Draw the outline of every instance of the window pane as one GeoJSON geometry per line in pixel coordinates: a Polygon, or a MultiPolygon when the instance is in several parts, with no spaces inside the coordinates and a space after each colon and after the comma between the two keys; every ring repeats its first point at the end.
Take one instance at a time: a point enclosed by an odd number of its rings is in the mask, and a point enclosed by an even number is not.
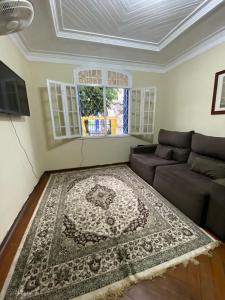
{"type": "Polygon", "coordinates": [[[57,97],[58,101],[58,109],[59,111],[63,111],[63,109],[62,98],[63,97],[58,95],[57,97]]]}
{"type": "Polygon", "coordinates": [[[61,112],[59,113],[60,123],[61,126],[65,126],[65,123],[64,114],[65,113],[61,112]]]}
{"type": "Polygon", "coordinates": [[[78,73],[78,80],[80,84],[102,84],[102,71],[100,70],[83,70],[78,73]]]}
{"type": "Polygon", "coordinates": [[[107,72],[108,76],[108,85],[110,85],[120,87],[128,87],[129,83],[128,75],[127,75],[119,72],[113,71],[109,71],[107,72]]]}
{"type": "Polygon", "coordinates": [[[95,86],[96,87],[84,86],[80,86],[79,90],[80,104],[81,113],[82,119],[82,125],[83,135],[91,135],[89,136],[98,135],[104,135],[105,133],[105,128],[104,107],[103,92],[103,88],[95,86]]]}
{"type": "Polygon", "coordinates": [[[60,96],[61,92],[61,86],[58,84],[56,84],[56,88],[57,94],[59,94],[60,96]]]}
{"type": "Polygon", "coordinates": [[[58,112],[54,112],[54,121],[55,127],[59,127],[60,125],[60,121],[58,112]]]}
{"type": "Polygon", "coordinates": [[[107,102],[106,100],[107,112],[107,133],[111,135],[116,135],[127,134],[128,132],[128,92],[126,96],[126,90],[124,89],[110,88],[106,88],[106,94],[107,102]]]}
{"type": "Polygon", "coordinates": [[[71,100],[72,107],[70,108],[74,111],[77,112],[78,109],[77,108],[76,98],[74,97],[72,97],[71,100]]]}
{"type": "Polygon", "coordinates": [[[61,133],[64,137],[66,134],[66,128],[65,127],[61,127],[61,133]]]}
{"type": "Polygon", "coordinates": [[[66,89],[67,97],[71,97],[71,95],[70,86],[67,86],[66,89]]]}
{"type": "Polygon", "coordinates": [[[69,121],[70,125],[74,126],[73,113],[71,112],[69,112],[69,121]]]}

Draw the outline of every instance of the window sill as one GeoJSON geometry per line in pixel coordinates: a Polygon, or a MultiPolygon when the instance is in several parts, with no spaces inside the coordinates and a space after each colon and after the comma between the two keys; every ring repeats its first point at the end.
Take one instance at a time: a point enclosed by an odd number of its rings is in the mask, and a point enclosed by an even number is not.
{"type": "Polygon", "coordinates": [[[123,134],[121,135],[110,135],[94,136],[87,136],[79,137],[78,139],[82,140],[89,139],[98,139],[113,138],[126,138],[130,137],[130,134],[123,134]]]}

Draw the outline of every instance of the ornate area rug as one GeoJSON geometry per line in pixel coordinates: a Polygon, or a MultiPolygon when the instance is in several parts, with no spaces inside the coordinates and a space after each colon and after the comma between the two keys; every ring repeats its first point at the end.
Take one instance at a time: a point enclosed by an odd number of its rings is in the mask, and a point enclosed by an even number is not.
{"type": "Polygon", "coordinates": [[[119,166],[99,168],[76,171],[52,175],[37,208],[24,237],[1,294],[0,299],[49,299],[53,300],[78,299],[107,299],[108,295],[113,295],[125,287],[139,280],[153,277],[163,272],[169,267],[188,260],[215,247],[218,243],[175,208],[124,164],[119,166]]]}

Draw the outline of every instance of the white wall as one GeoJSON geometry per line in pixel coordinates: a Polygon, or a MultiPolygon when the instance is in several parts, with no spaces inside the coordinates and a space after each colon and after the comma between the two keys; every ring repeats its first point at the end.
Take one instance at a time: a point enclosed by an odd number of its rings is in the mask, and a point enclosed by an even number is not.
{"type": "Polygon", "coordinates": [[[224,43],[186,62],[167,73],[163,76],[162,91],[160,105],[158,108],[158,129],[161,127],[168,129],[181,131],[192,130],[208,135],[225,137],[225,115],[211,115],[211,110],[215,73],[222,70],[225,70],[225,43],[224,43]]]}
{"type": "MultiPolygon", "coordinates": [[[[9,115],[0,114],[0,242],[2,241],[8,230],[14,221],[21,208],[31,192],[37,181],[32,172],[26,157],[19,144],[10,120],[9,115]]],[[[12,117],[16,129],[23,145],[25,147],[36,172],[38,177],[41,175],[43,170],[40,161],[41,161],[37,146],[38,142],[35,136],[35,104],[30,100],[31,118],[25,117],[12,117]]],[[[20,76],[26,80],[29,100],[32,98],[32,83],[31,74],[28,63],[22,56],[9,39],[8,37],[0,37],[0,59],[20,76]]]]}

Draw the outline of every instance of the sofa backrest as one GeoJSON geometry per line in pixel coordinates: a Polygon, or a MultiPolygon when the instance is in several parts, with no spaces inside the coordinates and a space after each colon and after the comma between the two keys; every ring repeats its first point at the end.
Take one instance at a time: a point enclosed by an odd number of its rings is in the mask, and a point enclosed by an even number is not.
{"type": "Polygon", "coordinates": [[[185,132],[170,131],[162,129],[159,132],[158,140],[159,144],[164,145],[170,146],[173,151],[172,158],[174,160],[181,162],[186,162],[188,158],[190,151],[191,147],[191,143],[193,131],[185,132]]]}
{"type": "Polygon", "coordinates": [[[196,157],[204,156],[209,158],[219,160],[225,162],[225,138],[221,137],[215,137],[203,135],[203,134],[196,133],[192,135],[191,152],[187,163],[191,164],[195,158],[196,157]]]}

